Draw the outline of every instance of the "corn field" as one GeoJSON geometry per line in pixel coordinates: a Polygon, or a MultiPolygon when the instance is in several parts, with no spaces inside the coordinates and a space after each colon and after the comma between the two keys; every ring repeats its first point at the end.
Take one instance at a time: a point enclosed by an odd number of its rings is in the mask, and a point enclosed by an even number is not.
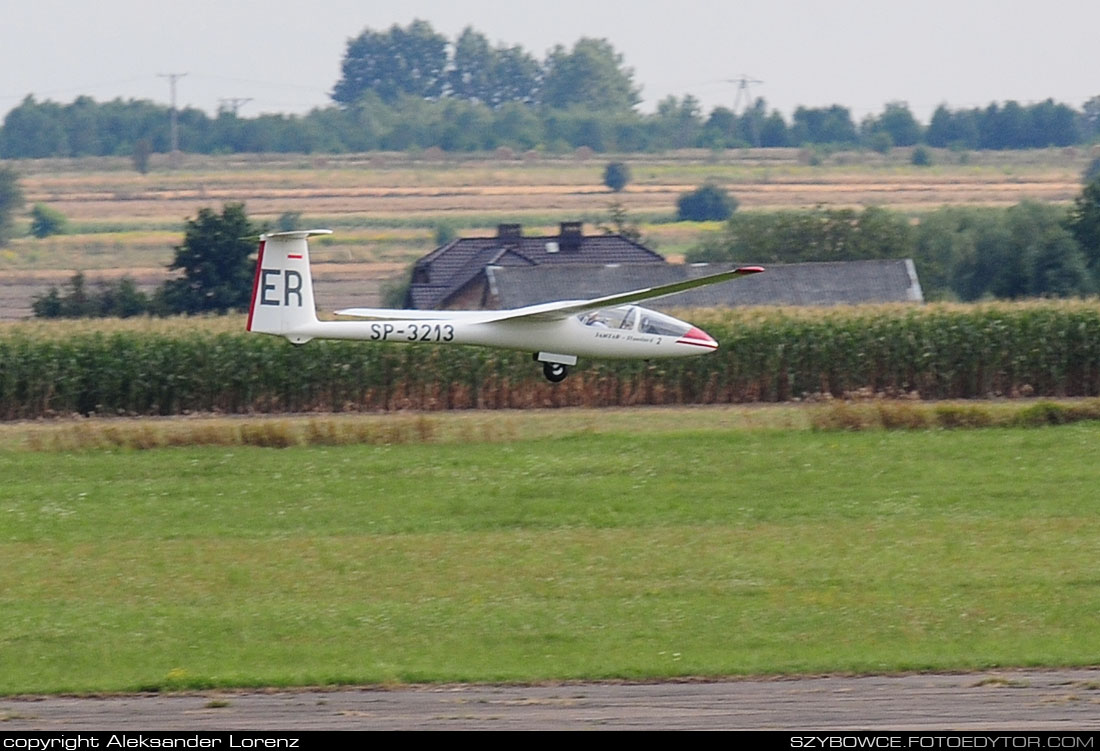
{"type": "Polygon", "coordinates": [[[968,306],[872,307],[819,310],[778,309],[692,311],[681,315],[700,324],[722,343],[716,354],[655,362],[583,360],[562,384],[548,384],[529,355],[482,348],[315,341],[297,348],[280,339],[227,330],[225,323],[208,324],[182,319],[173,325],[91,327],[87,325],[11,325],[0,328],[0,419],[11,420],[77,414],[122,415],[171,415],[197,412],[258,413],[418,410],[766,402],[862,394],[948,399],[1000,396],[1100,396],[1100,304],[1051,302],[968,306]]]}

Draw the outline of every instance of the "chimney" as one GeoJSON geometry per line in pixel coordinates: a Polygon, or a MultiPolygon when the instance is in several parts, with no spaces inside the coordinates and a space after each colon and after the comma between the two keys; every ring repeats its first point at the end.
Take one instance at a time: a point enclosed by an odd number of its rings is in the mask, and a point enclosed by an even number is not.
{"type": "Polygon", "coordinates": [[[519,241],[522,237],[522,224],[513,224],[503,223],[498,225],[498,233],[497,238],[502,241],[510,242],[519,241]]]}
{"type": "Polygon", "coordinates": [[[562,251],[579,251],[583,240],[583,222],[579,221],[560,222],[560,231],[559,244],[562,251]]]}

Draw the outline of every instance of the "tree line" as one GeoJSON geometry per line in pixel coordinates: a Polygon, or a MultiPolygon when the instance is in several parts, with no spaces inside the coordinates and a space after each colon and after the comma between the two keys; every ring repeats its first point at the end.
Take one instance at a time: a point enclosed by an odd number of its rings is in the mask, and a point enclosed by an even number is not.
{"type": "Polygon", "coordinates": [[[688,262],[783,263],[913,258],[926,299],[973,301],[987,298],[1072,297],[1100,294],[1100,177],[1087,184],[1069,207],[1026,201],[1008,208],[943,207],[915,217],[876,206],[860,210],[817,207],[811,210],[743,213],[734,214],[721,231],[687,253],[688,262]]]}
{"type": "MultiPolygon", "coordinates": [[[[665,97],[651,114],[637,112],[641,92],[623,58],[606,39],[581,38],[570,48],[558,44],[541,61],[520,46],[492,45],[482,33],[468,27],[452,43],[423,20],[381,31],[366,30],[348,42],[339,77],[331,93],[333,104],[302,115],[266,114],[248,118],[226,108],[213,116],[193,107],[179,111],[181,149],[195,153],[329,153],[438,148],[451,152],[497,149],[558,151],[586,146],[597,151],[640,152],[685,148],[785,147],[822,144],[878,149],[918,145],[967,149],[1020,149],[1088,143],[1100,137],[1100,96],[1093,97],[1078,110],[1050,99],[1036,104],[992,103],[986,107],[952,110],[942,104],[925,127],[904,102],[887,103],[882,112],[856,122],[847,106],[798,107],[789,120],[760,97],[741,113],[720,105],[706,114],[695,96],[665,97]]],[[[98,102],[83,95],[67,105],[28,96],[4,118],[0,133],[0,158],[25,158],[133,155],[140,170],[144,154],[169,151],[169,107],[142,100],[98,102]]]]}

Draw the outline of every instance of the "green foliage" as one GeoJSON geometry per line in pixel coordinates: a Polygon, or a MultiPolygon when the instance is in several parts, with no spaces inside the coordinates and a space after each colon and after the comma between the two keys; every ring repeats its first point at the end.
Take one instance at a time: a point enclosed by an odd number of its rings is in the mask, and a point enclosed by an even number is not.
{"type": "Polygon", "coordinates": [[[183,271],[183,277],[165,282],[158,295],[157,306],[162,313],[179,313],[224,312],[247,309],[250,298],[255,262],[249,258],[256,248],[249,236],[256,234],[256,230],[247,217],[243,203],[224,204],[220,215],[208,208],[200,209],[196,218],[187,220],[183,244],[175,248],[175,257],[168,269],[183,271]]]}
{"type": "Polygon", "coordinates": [[[607,223],[599,222],[596,228],[605,234],[616,234],[632,242],[645,245],[651,249],[655,249],[655,242],[651,240],[643,240],[641,228],[630,220],[626,207],[620,201],[614,201],[609,205],[607,223]]]}
{"type": "Polygon", "coordinates": [[[919,166],[923,167],[927,166],[931,166],[932,162],[931,152],[923,146],[918,146],[913,150],[910,161],[915,166],[919,166]]]}
{"type": "Polygon", "coordinates": [[[26,419],[72,413],[174,414],[199,411],[231,413],[422,409],[514,408],[534,406],[612,406],[782,401],[818,394],[913,394],[930,400],[1029,395],[1049,397],[1100,396],[1100,306],[1049,302],[955,307],[936,306],[834,309],[809,313],[798,309],[701,311],[687,315],[722,343],[720,350],[704,357],[642,362],[585,360],[562,387],[547,383],[526,354],[471,347],[372,344],[363,342],[314,342],[297,348],[280,339],[249,334],[205,332],[192,324],[177,326],[175,333],[53,331],[50,335],[25,335],[15,326],[0,336],[0,419],[26,419]]]}
{"type": "Polygon", "coordinates": [[[699,102],[689,94],[678,100],[675,96],[670,95],[659,102],[651,125],[656,141],[665,144],[667,148],[685,148],[698,144],[704,131],[699,102]]]}
{"type": "Polygon", "coordinates": [[[640,94],[633,81],[633,70],[624,67],[623,58],[606,39],[580,38],[569,52],[559,44],[547,56],[540,100],[547,107],[559,109],[578,107],[597,112],[621,112],[631,110],[640,100],[640,94]]]}
{"type": "Polygon", "coordinates": [[[791,139],[796,143],[839,144],[853,144],[858,142],[857,132],[848,108],[836,105],[826,108],[816,108],[798,107],[794,114],[791,139]]]}
{"type": "Polygon", "coordinates": [[[153,148],[152,141],[148,138],[138,138],[134,143],[132,149],[131,156],[134,169],[141,174],[147,174],[149,169],[149,163],[153,148]]]}
{"type": "Polygon", "coordinates": [[[276,229],[283,232],[297,230],[301,228],[301,224],[302,216],[301,212],[289,211],[280,214],[276,221],[276,229]]]}
{"type": "Polygon", "coordinates": [[[366,28],[359,36],[349,40],[341,68],[341,77],[333,89],[333,100],[344,105],[352,105],[369,91],[378,95],[383,101],[392,103],[404,95],[427,98],[439,97],[443,92],[448,58],[446,37],[436,33],[429,23],[420,19],[412,21],[406,29],[394,24],[387,32],[376,32],[366,28]]]}
{"type": "Polygon", "coordinates": [[[64,234],[67,227],[67,219],[61,212],[41,203],[36,203],[31,212],[31,234],[39,239],[58,234],[64,234]]]}
{"type": "Polygon", "coordinates": [[[1071,230],[1064,228],[1065,214],[1060,207],[1028,202],[1006,209],[941,208],[921,216],[914,226],[907,215],[874,206],[863,210],[818,208],[813,210],[737,213],[723,231],[687,253],[689,262],[736,262],[785,263],[896,258],[913,258],[926,298],[976,300],[984,297],[1017,298],[1038,296],[1065,297],[1092,294],[1097,286],[1086,256],[1071,230]]]}
{"type": "Polygon", "coordinates": [[[97,285],[95,290],[88,291],[84,274],[78,271],[70,280],[67,291],[63,293],[55,286],[51,287],[45,295],[35,298],[32,304],[32,313],[39,318],[101,318],[105,317],[124,318],[145,314],[150,311],[150,301],[147,295],[139,290],[134,280],[126,276],[115,282],[103,282],[97,285]]]}
{"type": "Polygon", "coordinates": [[[903,102],[892,102],[887,104],[884,113],[877,118],[871,118],[863,124],[862,128],[865,137],[869,139],[872,144],[881,144],[886,141],[881,136],[886,136],[892,146],[908,147],[917,144],[922,138],[922,128],[910,111],[907,104],[903,102]]]}
{"type": "Polygon", "coordinates": [[[1085,185],[1100,180],[1100,157],[1093,158],[1082,174],[1082,181],[1085,185]]]}
{"type": "Polygon", "coordinates": [[[454,44],[451,67],[447,74],[449,96],[481,103],[496,108],[508,102],[533,104],[537,101],[542,70],[540,64],[528,53],[518,46],[508,47],[501,45],[491,48],[485,35],[467,26],[454,44]]]}
{"type": "Polygon", "coordinates": [[[456,224],[452,221],[441,220],[435,223],[433,230],[433,239],[436,247],[440,247],[448,244],[454,241],[458,237],[456,224]]]}
{"type": "Polygon", "coordinates": [[[726,220],[731,216],[738,206],[737,200],[722,187],[712,183],[707,183],[695,190],[679,197],[677,203],[677,221],[693,221],[726,220]]]}
{"type": "Polygon", "coordinates": [[[604,171],[603,182],[605,186],[616,192],[622,191],[625,186],[629,183],[631,176],[629,165],[623,162],[615,161],[607,164],[604,171]]]}
{"type": "Polygon", "coordinates": [[[864,210],[819,208],[807,211],[794,211],[738,213],[728,222],[724,234],[688,255],[688,261],[695,262],[733,261],[737,262],[784,263],[815,261],[836,261],[904,257],[912,242],[912,230],[904,216],[879,207],[870,207],[864,210]]]}
{"type": "Polygon", "coordinates": [[[0,166],[0,246],[5,245],[11,239],[14,232],[14,215],[24,206],[24,196],[19,181],[19,176],[13,168],[5,166],[0,166]]]}
{"type": "MultiPolygon", "coordinates": [[[[356,82],[354,98],[303,116],[266,114],[244,119],[225,109],[212,118],[197,108],[180,111],[180,137],[184,150],[196,153],[336,152],[441,148],[450,151],[544,148],[561,151],[586,145],[598,151],[637,152],[686,147],[716,148],[848,145],[860,143],[883,150],[887,135],[893,144],[909,143],[920,129],[904,104],[890,103],[881,115],[865,119],[858,133],[846,107],[799,108],[791,125],[760,98],[738,116],[726,107],[717,107],[706,117],[693,96],[666,97],[652,114],[637,113],[631,72],[611,47],[601,40],[581,40],[571,53],[560,47],[551,56],[563,65],[558,79],[579,79],[562,85],[556,105],[544,97],[540,82],[548,69],[519,47],[486,48],[484,36],[468,28],[462,35],[463,65],[431,74],[432,64],[386,73],[395,79],[356,82]],[[431,96],[415,93],[426,77],[435,77],[431,96]]],[[[66,105],[27,98],[7,115],[0,131],[0,157],[23,158],[129,154],[139,172],[148,168],[147,154],[167,152],[168,107],[141,100],[98,102],[83,96],[66,105]]],[[[954,149],[1023,148],[1087,142],[1093,132],[1087,104],[1085,114],[1048,102],[1026,106],[1011,102],[982,109],[952,111],[939,107],[923,137],[927,145],[954,149]]],[[[402,39],[414,48],[427,40],[398,27],[402,39]]],[[[395,61],[384,56],[374,61],[386,68],[395,61]]],[[[381,34],[365,32],[388,40],[394,29],[381,34]]]]}
{"type": "Polygon", "coordinates": [[[400,278],[383,282],[381,289],[382,307],[394,309],[400,309],[409,304],[408,293],[411,286],[414,264],[410,266],[400,278]]]}
{"type": "Polygon", "coordinates": [[[885,131],[877,131],[869,136],[868,141],[869,147],[876,152],[882,154],[888,154],[894,145],[894,143],[889,133],[885,131]]]}
{"type": "Polygon", "coordinates": [[[1077,242],[1085,256],[1088,268],[1096,280],[1100,283],[1100,177],[1086,185],[1076,198],[1066,220],[1066,226],[1077,242]]]}

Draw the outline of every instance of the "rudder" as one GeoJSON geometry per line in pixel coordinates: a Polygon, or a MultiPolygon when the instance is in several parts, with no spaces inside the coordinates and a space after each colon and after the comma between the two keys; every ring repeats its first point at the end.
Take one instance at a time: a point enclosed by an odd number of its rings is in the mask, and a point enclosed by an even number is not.
{"type": "Polygon", "coordinates": [[[317,322],[309,257],[308,236],[331,234],[331,230],[303,230],[273,233],[261,235],[247,326],[247,331],[284,336],[293,343],[304,343],[313,337],[293,332],[317,322]]]}

